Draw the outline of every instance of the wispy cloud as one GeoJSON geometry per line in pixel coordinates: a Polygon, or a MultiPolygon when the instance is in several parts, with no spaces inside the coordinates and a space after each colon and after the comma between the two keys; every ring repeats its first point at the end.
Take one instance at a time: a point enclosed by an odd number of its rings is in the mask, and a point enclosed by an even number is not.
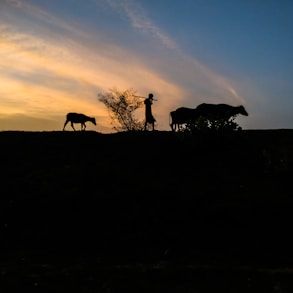
{"type": "Polygon", "coordinates": [[[217,98],[224,99],[233,103],[245,103],[244,99],[231,84],[228,79],[218,74],[200,62],[196,57],[186,54],[182,48],[169,36],[161,29],[155,25],[151,19],[147,15],[146,11],[138,4],[132,0],[107,0],[108,3],[114,8],[118,10],[128,18],[132,26],[144,33],[148,34],[152,37],[158,40],[168,49],[177,53],[180,60],[185,60],[186,70],[188,72],[193,71],[193,74],[189,75],[185,75],[186,79],[193,78],[193,84],[202,89],[205,85],[206,89],[197,91],[200,93],[206,92],[205,98],[212,100],[217,98]],[[207,88],[211,90],[211,95],[207,96],[209,91],[207,88]]]}
{"type": "MultiPolygon", "coordinates": [[[[1,111],[12,115],[25,114],[38,118],[57,115],[61,122],[66,111],[82,111],[93,116],[98,116],[97,122],[103,130],[110,129],[109,116],[105,108],[97,100],[97,93],[115,87],[123,90],[131,87],[136,89],[140,95],[145,95],[149,92],[153,92],[158,100],[155,105],[154,111],[160,129],[169,129],[168,121],[169,111],[182,104],[193,105],[202,98],[216,99],[216,95],[229,100],[242,101],[236,90],[227,79],[217,74],[202,64],[195,58],[184,53],[175,41],[149,19],[145,10],[133,1],[122,1],[106,0],[109,5],[124,16],[138,32],[142,32],[148,42],[149,38],[159,41],[166,48],[166,52],[158,52],[154,49],[152,58],[132,50],[131,46],[119,44],[109,40],[97,31],[81,29],[36,6],[31,5],[24,1],[6,0],[6,4],[12,9],[11,15],[17,12],[17,17],[3,18],[0,10],[0,33],[1,37],[0,52],[0,76],[1,84],[6,84],[0,88],[1,104],[1,111]]],[[[138,112],[139,117],[143,120],[144,114],[143,110],[138,112]]],[[[40,129],[45,126],[39,124],[40,129]]]]}
{"type": "Polygon", "coordinates": [[[165,33],[150,20],[146,14],[146,13],[142,7],[136,3],[132,1],[127,0],[119,1],[111,0],[107,0],[109,4],[113,7],[121,10],[129,19],[131,24],[134,28],[150,34],[154,37],[162,42],[167,48],[172,49],[177,49],[176,43],[165,33]]]}
{"type": "Polygon", "coordinates": [[[99,39],[93,34],[90,39],[90,43],[81,42],[80,35],[60,37],[59,32],[50,32],[51,37],[33,32],[29,33],[17,26],[0,22],[1,45],[0,50],[0,78],[5,87],[0,88],[0,94],[2,98],[2,111],[9,113],[30,113],[30,115],[58,114],[77,109],[92,115],[99,115],[98,123],[103,127],[109,126],[108,112],[97,100],[97,93],[115,86],[122,89],[134,87],[142,93],[149,90],[144,84],[147,79],[152,85],[152,89],[159,88],[165,88],[166,92],[181,95],[180,89],[164,80],[155,72],[146,67],[139,58],[134,58],[133,53],[109,43],[101,44],[99,39]],[[125,71],[126,66],[132,69],[125,71]]]}
{"type": "Polygon", "coordinates": [[[26,20],[27,23],[30,23],[31,31],[36,30],[39,26],[43,31],[46,30],[47,36],[50,35],[50,29],[57,28],[61,34],[68,35],[68,34],[76,36],[84,36],[88,34],[85,31],[81,30],[75,26],[73,26],[62,20],[62,19],[55,16],[43,9],[38,6],[30,4],[26,1],[22,0],[3,0],[7,4],[5,8],[8,8],[7,12],[13,12],[8,17],[14,17],[16,22],[19,15],[22,19],[22,17],[29,16],[26,20]],[[46,24],[48,26],[46,29],[46,24]]]}

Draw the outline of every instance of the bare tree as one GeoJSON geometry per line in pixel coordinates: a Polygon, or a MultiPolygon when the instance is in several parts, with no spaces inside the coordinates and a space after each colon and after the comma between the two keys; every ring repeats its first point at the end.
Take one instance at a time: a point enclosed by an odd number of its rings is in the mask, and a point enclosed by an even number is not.
{"type": "Polygon", "coordinates": [[[143,106],[143,99],[136,95],[136,91],[131,88],[124,91],[121,91],[115,88],[111,88],[108,93],[98,93],[98,100],[106,106],[109,111],[110,117],[112,121],[113,129],[119,132],[122,131],[138,131],[143,129],[143,122],[138,121],[138,119],[134,117],[134,111],[139,108],[143,106]]]}

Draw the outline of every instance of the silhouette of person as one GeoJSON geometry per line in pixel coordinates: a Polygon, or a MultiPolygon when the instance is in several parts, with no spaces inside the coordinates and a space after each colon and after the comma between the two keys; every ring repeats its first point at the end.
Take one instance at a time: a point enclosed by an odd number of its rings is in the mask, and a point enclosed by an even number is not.
{"type": "Polygon", "coordinates": [[[152,109],[151,107],[153,103],[153,95],[151,92],[145,100],[144,99],[145,109],[145,119],[144,130],[146,130],[147,125],[149,122],[152,126],[152,130],[154,130],[154,125],[156,121],[152,114],[152,109]]]}

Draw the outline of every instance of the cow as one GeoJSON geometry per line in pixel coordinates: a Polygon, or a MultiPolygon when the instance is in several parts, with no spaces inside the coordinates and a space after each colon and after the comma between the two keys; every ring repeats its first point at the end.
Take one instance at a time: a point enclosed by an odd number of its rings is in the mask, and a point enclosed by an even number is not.
{"type": "Polygon", "coordinates": [[[66,120],[64,124],[63,131],[64,131],[67,124],[67,123],[71,122],[71,126],[75,132],[76,129],[74,127],[74,123],[80,123],[81,125],[81,130],[85,130],[86,128],[86,124],[84,124],[88,121],[92,122],[95,126],[96,125],[96,121],[95,118],[84,115],[85,114],[71,112],[66,115],[66,120]]]}
{"type": "Polygon", "coordinates": [[[172,131],[176,131],[176,126],[178,130],[179,130],[182,125],[187,123],[190,121],[195,121],[198,117],[196,109],[193,108],[181,107],[175,110],[170,112],[169,121],[170,119],[170,126],[172,131]]]}
{"type": "Polygon", "coordinates": [[[245,106],[239,105],[241,106],[233,106],[226,104],[212,104],[202,103],[195,108],[196,113],[198,117],[203,116],[201,117],[209,119],[208,118],[210,117],[214,119],[221,119],[228,120],[232,117],[234,117],[240,114],[246,116],[248,116],[248,114],[244,107],[245,106]]]}

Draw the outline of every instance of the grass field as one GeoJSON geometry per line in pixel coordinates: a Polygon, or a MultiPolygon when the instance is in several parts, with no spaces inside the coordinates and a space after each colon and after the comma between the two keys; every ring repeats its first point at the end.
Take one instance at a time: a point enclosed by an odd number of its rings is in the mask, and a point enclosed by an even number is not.
{"type": "Polygon", "coordinates": [[[191,137],[166,131],[103,134],[91,131],[22,132],[14,131],[0,132],[1,151],[0,244],[1,249],[0,286],[1,292],[18,292],[22,290],[45,292],[256,292],[293,292],[293,258],[291,234],[293,219],[293,176],[293,130],[279,130],[245,130],[231,134],[201,134],[191,137]]]}

